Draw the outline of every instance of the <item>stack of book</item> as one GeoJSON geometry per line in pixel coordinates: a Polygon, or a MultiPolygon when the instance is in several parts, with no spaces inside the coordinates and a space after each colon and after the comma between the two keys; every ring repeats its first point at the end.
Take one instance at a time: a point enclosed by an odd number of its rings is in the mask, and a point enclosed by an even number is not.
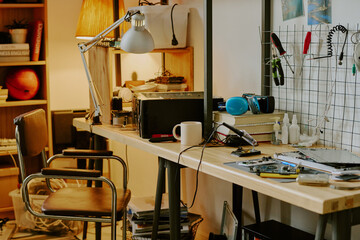
{"type": "Polygon", "coordinates": [[[2,103],[6,102],[6,101],[8,97],[8,89],[2,89],[2,86],[0,86],[0,103],[2,103]]]}
{"type": "MultiPolygon", "coordinates": [[[[140,238],[146,238],[151,237],[152,231],[153,222],[153,218],[155,203],[155,197],[151,196],[152,197],[132,197],[128,205],[129,209],[129,218],[131,223],[132,233],[133,239],[140,238]]],[[[163,194],[160,214],[160,218],[158,224],[158,235],[165,235],[170,233],[169,213],[168,200],[168,194],[163,194]]],[[[189,232],[191,221],[190,222],[188,211],[186,206],[181,206],[181,234],[188,234],[189,232]]]]}
{"type": "Polygon", "coordinates": [[[13,43],[11,44],[0,44],[0,62],[13,62],[30,61],[30,48],[28,43],[13,43]]]}
{"type": "Polygon", "coordinates": [[[264,142],[271,141],[271,138],[273,130],[273,126],[277,117],[281,123],[285,112],[278,111],[276,110],[272,113],[268,113],[254,114],[249,111],[242,115],[232,115],[226,112],[214,112],[213,117],[214,123],[215,121],[215,126],[218,126],[217,132],[224,136],[231,134],[236,134],[224,126],[219,126],[220,124],[224,122],[240,130],[244,130],[248,133],[258,142],[264,142]]]}

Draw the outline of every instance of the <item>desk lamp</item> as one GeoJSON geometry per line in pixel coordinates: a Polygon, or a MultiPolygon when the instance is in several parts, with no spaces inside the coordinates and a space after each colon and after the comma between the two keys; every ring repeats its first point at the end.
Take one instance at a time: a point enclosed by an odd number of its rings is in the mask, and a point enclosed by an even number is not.
{"type": "MultiPolygon", "coordinates": [[[[99,103],[99,98],[94,85],[88,66],[86,59],[84,54],[107,36],[122,23],[131,21],[132,27],[121,37],[120,48],[127,52],[134,53],[143,53],[150,52],[154,47],[154,42],[152,36],[145,28],[145,16],[139,11],[128,11],[123,17],[119,19],[102,31],[88,41],[78,44],[85,70],[90,92],[94,107],[94,111],[92,119],[93,124],[100,124],[100,117],[102,114],[101,107],[99,103]]],[[[97,16],[100,18],[96,21],[101,21],[107,18],[107,16],[102,14],[102,7],[109,7],[111,5],[105,1],[91,0],[84,0],[82,8],[88,7],[87,14],[91,15],[93,19],[97,16]],[[101,7],[93,5],[98,5],[99,3],[104,5],[101,7]],[[97,14],[98,9],[101,12],[99,17],[97,14]]],[[[92,24],[81,24],[83,18],[81,15],[79,19],[78,30],[84,25],[90,29],[92,28],[92,24]]],[[[78,32],[77,36],[81,36],[82,34],[78,32]]],[[[112,45],[117,45],[116,43],[112,45]]]]}

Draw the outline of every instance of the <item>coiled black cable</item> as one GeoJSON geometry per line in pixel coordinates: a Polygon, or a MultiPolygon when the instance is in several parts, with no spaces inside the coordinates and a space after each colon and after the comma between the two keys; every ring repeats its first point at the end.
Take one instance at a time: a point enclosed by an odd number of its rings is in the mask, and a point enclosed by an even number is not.
{"type": "Polygon", "coordinates": [[[348,30],[342,25],[335,25],[329,32],[327,37],[328,51],[328,55],[326,56],[330,57],[333,56],[332,42],[332,38],[335,32],[337,31],[341,31],[341,32],[346,34],[345,37],[345,39],[342,48],[339,58],[339,65],[342,65],[342,63],[344,52],[344,48],[347,40],[348,34],[348,30]]]}

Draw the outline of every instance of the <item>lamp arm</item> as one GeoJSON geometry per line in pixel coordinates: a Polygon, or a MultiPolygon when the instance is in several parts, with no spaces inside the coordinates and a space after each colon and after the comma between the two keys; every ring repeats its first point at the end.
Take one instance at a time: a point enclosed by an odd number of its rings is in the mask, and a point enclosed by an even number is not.
{"type": "Polygon", "coordinates": [[[85,69],[86,75],[88,82],[90,93],[93,103],[95,109],[94,111],[94,115],[93,120],[94,118],[94,124],[95,122],[99,123],[100,121],[99,117],[102,115],[101,109],[99,104],[99,100],[97,94],[95,90],[95,87],[93,83],[91,75],[89,70],[88,65],[86,61],[84,53],[80,45],[78,45],[83,63],[85,69]]]}
{"type": "Polygon", "coordinates": [[[125,16],[121,18],[114,22],[114,23],[87,42],[83,43],[79,43],[78,46],[81,56],[85,70],[91,96],[94,106],[95,109],[93,119],[94,123],[100,123],[100,119],[99,118],[102,114],[101,108],[100,108],[98,96],[96,92],[95,88],[88,66],[84,53],[91,49],[94,46],[100,41],[105,38],[108,34],[125,21],[130,21],[131,17],[136,14],[141,12],[139,11],[128,11],[125,15],[125,16]]]}

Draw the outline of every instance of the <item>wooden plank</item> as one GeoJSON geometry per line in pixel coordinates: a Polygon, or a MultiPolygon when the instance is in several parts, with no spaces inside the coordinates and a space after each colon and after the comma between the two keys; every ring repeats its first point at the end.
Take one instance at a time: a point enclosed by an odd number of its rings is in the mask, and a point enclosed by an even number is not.
{"type": "MultiPolygon", "coordinates": [[[[93,83],[95,87],[98,94],[99,99],[102,113],[101,122],[111,124],[111,105],[112,93],[113,85],[111,77],[111,69],[110,67],[112,62],[110,58],[110,52],[109,48],[98,46],[96,46],[89,50],[89,69],[92,77],[93,83]]],[[[94,110],[92,101],[90,98],[90,112],[94,110]]]]}

